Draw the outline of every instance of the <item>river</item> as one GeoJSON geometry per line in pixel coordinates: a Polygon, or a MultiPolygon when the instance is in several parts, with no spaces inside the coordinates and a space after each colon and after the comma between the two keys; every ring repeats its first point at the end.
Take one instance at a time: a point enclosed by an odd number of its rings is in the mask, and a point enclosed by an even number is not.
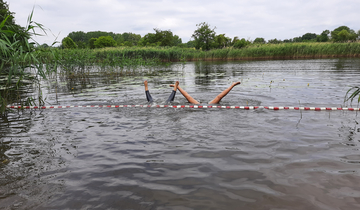
{"type": "MultiPolygon", "coordinates": [[[[240,61],[220,62],[197,62],[175,63],[165,67],[142,69],[142,73],[122,76],[92,72],[86,79],[75,79],[53,78],[43,82],[42,91],[49,105],[59,106],[110,105],[147,105],[142,81],[147,80],[155,104],[164,105],[172,89],[169,85],[178,80],[182,88],[204,105],[235,81],[242,82],[220,101],[220,106],[261,106],[257,109],[181,108],[117,107],[71,108],[12,111],[0,121],[0,209],[146,209],[157,210],[261,209],[360,209],[360,133],[358,111],[269,110],[261,107],[266,106],[325,107],[358,107],[357,101],[344,103],[344,97],[348,89],[360,82],[360,59],[336,59],[240,61]]],[[[171,105],[190,105],[179,92],[171,105]]]]}

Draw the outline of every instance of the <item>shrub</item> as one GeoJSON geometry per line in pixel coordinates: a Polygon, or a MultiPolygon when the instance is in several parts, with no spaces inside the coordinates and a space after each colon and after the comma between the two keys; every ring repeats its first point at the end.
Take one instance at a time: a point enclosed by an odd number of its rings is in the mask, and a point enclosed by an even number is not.
{"type": "Polygon", "coordinates": [[[116,42],[111,36],[100,36],[99,39],[98,37],[94,43],[95,48],[113,47],[115,47],[117,43],[116,42]]]}
{"type": "Polygon", "coordinates": [[[237,40],[233,46],[234,48],[238,48],[239,49],[244,47],[250,44],[251,43],[243,38],[241,40],[237,40]]]}
{"type": "Polygon", "coordinates": [[[76,43],[69,37],[65,37],[62,41],[62,44],[64,48],[69,49],[76,49],[77,47],[76,43]]]}

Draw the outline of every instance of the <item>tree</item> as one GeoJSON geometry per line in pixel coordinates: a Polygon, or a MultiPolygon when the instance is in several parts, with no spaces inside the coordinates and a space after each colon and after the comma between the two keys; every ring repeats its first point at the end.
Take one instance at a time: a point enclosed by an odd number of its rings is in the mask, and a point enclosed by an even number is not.
{"type": "Polygon", "coordinates": [[[141,39],[141,35],[130,33],[117,34],[112,32],[95,31],[87,32],[87,33],[80,31],[76,31],[78,32],[73,32],[69,33],[68,37],[72,38],[79,48],[84,48],[89,47],[93,49],[96,46],[92,45],[94,44],[94,40],[92,39],[97,39],[102,36],[107,37],[105,36],[109,36],[111,37],[115,40],[117,44],[115,45],[124,46],[132,46],[137,45],[140,39],[141,39]],[[91,44],[90,40],[92,40],[91,44]]]}
{"type": "Polygon", "coordinates": [[[140,42],[141,36],[142,35],[131,33],[123,33],[122,36],[124,38],[124,42],[128,42],[128,46],[131,42],[132,47],[134,45],[138,45],[139,40],[140,42]]]}
{"type": "Polygon", "coordinates": [[[186,44],[187,47],[190,48],[194,48],[195,46],[195,44],[193,40],[192,41],[188,41],[186,44]]]}
{"type": "Polygon", "coordinates": [[[144,36],[139,42],[139,45],[146,46],[176,46],[182,43],[181,39],[176,35],[172,35],[174,34],[170,31],[172,30],[162,30],[155,28],[154,29],[155,33],[149,33],[144,36]]]}
{"type": "Polygon", "coordinates": [[[99,39],[98,37],[94,43],[95,48],[113,47],[115,47],[117,43],[116,42],[111,36],[100,36],[99,39]]]}
{"type": "Polygon", "coordinates": [[[358,34],[355,33],[355,31],[346,26],[341,26],[331,31],[331,35],[332,41],[337,42],[341,42],[354,41],[358,38],[358,34]]]}
{"type": "Polygon", "coordinates": [[[309,41],[314,40],[315,41],[317,37],[318,36],[314,33],[307,33],[305,34],[301,37],[301,38],[303,42],[305,41],[309,41]]]}
{"type": "Polygon", "coordinates": [[[350,30],[349,39],[351,41],[356,41],[359,36],[359,34],[357,34],[354,30],[350,30]]]}
{"type": "Polygon", "coordinates": [[[221,34],[216,36],[215,35],[214,46],[212,47],[217,48],[222,48],[227,47],[231,45],[231,38],[225,36],[225,34],[221,34]]]}
{"type": "Polygon", "coordinates": [[[94,49],[95,47],[95,43],[97,39],[98,38],[91,38],[89,41],[89,45],[90,49],[94,49]]]}
{"type": "Polygon", "coordinates": [[[116,34],[114,38],[114,40],[118,43],[116,44],[120,46],[124,45],[124,41],[125,42],[123,35],[122,37],[122,34],[116,34]]]}
{"type": "Polygon", "coordinates": [[[255,44],[265,44],[266,42],[264,38],[257,38],[252,42],[255,44]]]}
{"type": "Polygon", "coordinates": [[[65,37],[62,41],[62,44],[64,48],[69,49],[76,49],[77,47],[76,43],[69,37],[65,37]]]}
{"type": "Polygon", "coordinates": [[[90,31],[92,32],[87,32],[86,35],[86,44],[90,44],[88,43],[91,38],[98,38],[102,36],[109,36],[113,38],[115,38],[116,34],[112,32],[95,31],[94,31],[90,31]]]}
{"type": "Polygon", "coordinates": [[[268,40],[268,43],[271,44],[280,44],[281,42],[281,40],[277,40],[276,38],[274,39],[268,40]]]}
{"type": "Polygon", "coordinates": [[[88,40],[86,40],[86,33],[82,31],[78,31],[76,32],[72,32],[68,34],[68,38],[69,37],[75,42],[79,49],[80,48],[86,48],[86,44],[88,40]]]}
{"type": "Polygon", "coordinates": [[[182,40],[178,35],[174,35],[173,37],[172,46],[178,46],[182,44],[182,40]]]}
{"type": "Polygon", "coordinates": [[[345,42],[349,40],[350,33],[346,30],[345,29],[337,33],[337,40],[341,42],[345,42]]]}
{"type": "Polygon", "coordinates": [[[295,37],[291,40],[293,40],[293,42],[302,42],[302,38],[300,37],[295,37]]]}
{"type": "Polygon", "coordinates": [[[212,30],[210,27],[210,25],[204,22],[201,23],[196,25],[198,27],[194,32],[192,36],[194,38],[195,44],[195,48],[198,49],[206,50],[210,50],[213,45],[215,38],[216,33],[215,32],[216,27],[215,26],[212,30]]]}
{"type": "Polygon", "coordinates": [[[232,41],[231,43],[232,47],[236,42],[237,41],[239,40],[238,36],[235,36],[232,41]]]}
{"type": "Polygon", "coordinates": [[[165,31],[155,28],[154,27],[155,35],[155,40],[159,42],[160,42],[160,46],[172,46],[173,33],[169,30],[163,30],[165,31]]]}
{"type": "Polygon", "coordinates": [[[86,33],[82,31],[78,31],[76,32],[72,32],[68,34],[68,38],[69,37],[75,42],[80,42],[78,41],[84,42],[88,41],[86,39],[86,33]]]}
{"type": "Polygon", "coordinates": [[[233,46],[234,48],[238,48],[239,49],[244,47],[250,44],[251,44],[251,42],[247,40],[246,41],[243,37],[241,40],[237,40],[233,46]]]}
{"type": "Polygon", "coordinates": [[[39,46],[39,47],[44,49],[49,48],[49,45],[45,43],[39,46]]]}
{"type": "Polygon", "coordinates": [[[325,42],[329,41],[329,37],[327,36],[331,33],[330,32],[329,30],[324,30],[321,34],[317,36],[317,42],[325,42]]]}
{"type": "Polygon", "coordinates": [[[157,41],[156,36],[154,33],[149,33],[147,34],[143,37],[142,37],[138,43],[141,46],[160,46],[161,42],[157,41]]]}

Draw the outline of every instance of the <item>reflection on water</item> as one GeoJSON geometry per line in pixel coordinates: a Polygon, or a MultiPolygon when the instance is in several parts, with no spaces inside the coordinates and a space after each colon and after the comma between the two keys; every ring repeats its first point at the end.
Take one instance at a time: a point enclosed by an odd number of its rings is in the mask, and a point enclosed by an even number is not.
{"type": "MultiPolygon", "coordinates": [[[[249,209],[359,209],[360,195],[359,166],[360,162],[358,117],[356,112],[346,111],[306,111],[284,110],[275,111],[262,109],[248,110],[145,108],[74,108],[68,109],[15,111],[0,120],[0,209],[249,209]]],[[[203,62],[178,64],[158,70],[162,74],[154,73],[127,77],[89,76],[85,82],[63,80],[59,78],[44,82],[44,93],[50,104],[71,105],[108,104],[146,104],[143,83],[145,79],[149,81],[149,86],[156,103],[163,104],[172,89],[168,85],[179,79],[182,88],[195,98],[205,103],[209,101],[234,81],[242,81],[222,100],[221,105],[309,106],[343,107],[343,98],[348,88],[360,79],[360,59],[326,59],[321,60],[253,61],[225,62],[203,62]]],[[[188,104],[179,92],[173,104],[188,104]]]]}

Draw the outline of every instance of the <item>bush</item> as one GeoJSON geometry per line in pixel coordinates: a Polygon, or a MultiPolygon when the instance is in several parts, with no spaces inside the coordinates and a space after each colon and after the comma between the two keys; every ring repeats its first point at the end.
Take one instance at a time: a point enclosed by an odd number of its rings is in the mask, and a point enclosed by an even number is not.
{"type": "Polygon", "coordinates": [[[251,43],[243,38],[241,40],[237,40],[233,46],[234,48],[238,48],[239,49],[244,47],[250,44],[251,43]]]}
{"type": "Polygon", "coordinates": [[[111,36],[101,36],[95,40],[94,44],[95,48],[114,47],[115,47],[117,43],[116,42],[111,36]]]}
{"type": "Polygon", "coordinates": [[[95,48],[95,44],[94,44],[97,39],[98,38],[91,38],[89,41],[89,45],[90,49],[94,49],[95,48]]]}
{"type": "Polygon", "coordinates": [[[77,47],[76,43],[69,37],[65,37],[62,41],[62,44],[64,48],[69,49],[76,49],[77,47]]]}
{"type": "Polygon", "coordinates": [[[264,38],[257,38],[252,42],[255,44],[265,44],[266,42],[264,38]]]}

